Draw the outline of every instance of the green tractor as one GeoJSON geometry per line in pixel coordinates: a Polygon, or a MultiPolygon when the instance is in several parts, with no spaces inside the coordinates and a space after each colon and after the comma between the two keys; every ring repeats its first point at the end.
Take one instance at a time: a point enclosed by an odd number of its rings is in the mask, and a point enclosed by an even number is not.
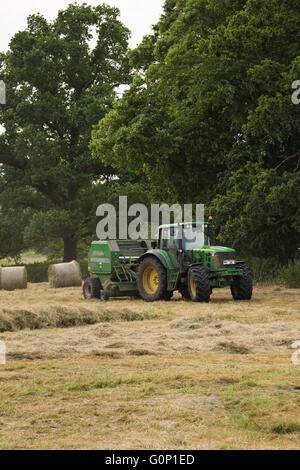
{"type": "Polygon", "coordinates": [[[127,240],[97,241],[93,242],[89,254],[89,269],[90,277],[84,282],[83,292],[85,299],[96,298],[107,300],[111,297],[129,296],[140,297],[146,301],[170,300],[173,295],[174,291],[179,291],[184,298],[196,302],[209,302],[213,289],[218,288],[230,287],[233,300],[250,300],[252,296],[252,280],[250,271],[246,264],[236,260],[235,250],[219,246],[210,246],[212,223],[195,223],[166,224],[159,228],[159,240],[154,242],[146,240],[127,240]]]}

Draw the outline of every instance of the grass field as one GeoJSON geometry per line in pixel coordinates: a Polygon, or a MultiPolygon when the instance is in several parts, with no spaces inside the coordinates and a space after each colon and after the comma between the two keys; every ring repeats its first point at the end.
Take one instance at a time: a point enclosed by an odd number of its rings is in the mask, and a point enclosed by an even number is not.
{"type": "Polygon", "coordinates": [[[106,303],[82,300],[81,288],[50,289],[47,284],[30,285],[26,291],[0,292],[0,340],[7,343],[7,364],[0,366],[0,448],[5,449],[241,449],[300,449],[300,367],[291,363],[292,343],[300,338],[300,291],[279,286],[256,286],[252,302],[232,302],[229,290],[214,291],[211,304],[194,304],[175,297],[171,302],[145,303],[140,300],[116,299],[106,303]]]}
{"type": "MultiPolygon", "coordinates": [[[[28,251],[22,254],[19,261],[19,264],[28,264],[40,262],[43,262],[47,260],[47,257],[43,255],[37,254],[35,251],[31,250],[33,251],[28,251]]],[[[15,260],[14,260],[10,258],[2,258],[4,259],[0,259],[0,266],[4,265],[2,266],[14,265],[16,264],[15,260]]]]}

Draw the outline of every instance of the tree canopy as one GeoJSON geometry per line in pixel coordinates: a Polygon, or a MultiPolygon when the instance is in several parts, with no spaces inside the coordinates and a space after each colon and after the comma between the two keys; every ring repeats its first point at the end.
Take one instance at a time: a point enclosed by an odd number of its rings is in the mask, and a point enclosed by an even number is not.
{"type": "Polygon", "coordinates": [[[300,108],[292,104],[292,82],[300,77],[300,12],[297,0],[166,0],[164,13],[152,34],[146,37],[137,49],[128,54],[131,64],[136,72],[131,87],[100,122],[93,134],[92,149],[95,156],[105,165],[123,166],[145,174],[151,181],[154,195],[170,201],[204,203],[213,210],[219,222],[227,226],[222,241],[234,244],[242,253],[264,256],[274,256],[283,261],[295,255],[300,227],[300,161],[299,135],[300,125],[300,108]]]}
{"type": "Polygon", "coordinates": [[[276,258],[282,263],[294,257],[299,243],[300,219],[300,150],[299,146],[300,108],[292,102],[293,82],[300,79],[300,12],[297,0],[166,0],[161,18],[136,49],[128,51],[129,32],[118,19],[119,11],[106,5],[93,7],[75,4],[58,13],[57,18],[50,22],[40,15],[29,16],[26,30],[15,34],[6,53],[0,54],[0,77],[6,83],[7,105],[0,105],[0,123],[6,130],[0,137],[0,256],[16,256],[27,246],[41,247],[53,241],[64,240],[64,261],[76,258],[76,244],[96,232],[95,209],[102,202],[117,202],[118,196],[128,194],[131,202],[203,203],[225,229],[218,241],[236,247],[242,255],[254,255],[276,258]],[[124,84],[131,85],[119,99],[117,91],[124,84]]]}
{"type": "Polygon", "coordinates": [[[110,110],[116,97],[116,91],[121,84],[128,84],[130,80],[130,69],[127,57],[129,32],[118,19],[119,10],[105,5],[93,7],[75,4],[59,12],[56,19],[50,23],[41,15],[33,15],[28,18],[27,28],[14,36],[10,43],[8,52],[0,54],[0,75],[6,84],[7,96],[7,105],[0,107],[0,123],[6,130],[0,137],[0,204],[1,208],[0,231],[5,237],[1,236],[0,249],[2,256],[16,256],[27,245],[44,246],[50,241],[62,238],[64,242],[64,261],[75,259],[77,242],[89,232],[88,224],[95,215],[96,193],[103,193],[101,183],[109,178],[112,170],[91,157],[89,146],[92,126],[110,110]]]}

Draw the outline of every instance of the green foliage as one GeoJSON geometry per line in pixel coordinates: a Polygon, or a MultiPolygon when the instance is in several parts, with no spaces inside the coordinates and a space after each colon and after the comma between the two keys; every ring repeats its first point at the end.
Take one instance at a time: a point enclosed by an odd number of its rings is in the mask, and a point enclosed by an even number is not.
{"type": "Polygon", "coordinates": [[[14,35],[7,54],[0,54],[0,74],[7,87],[7,106],[0,106],[0,122],[7,131],[0,136],[0,256],[16,257],[24,248],[49,246],[48,260],[84,258],[95,231],[95,212],[98,205],[107,201],[117,206],[119,195],[129,195],[129,202],[205,203],[217,223],[225,226],[222,243],[236,248],[242,257],[269,261],[253,261],[254,276],[260,280],[277,277],[279,267],[295,257],[300,233],[300,108],[291,103],[292,82],[300,78],[300,12],[296,0],[166,0],[160,21],[136,49],[128,53],[127,44],[129,32],[118,20],[118,10],[105,5],[95,7],[75,4],[60,12],[54,21],[49,22],[41,15],[30,15],[26,29],[14,35]],[[115,92],[119,84],[132,83],[120,100],[115,92]]]}
{"type": "Polygon", "coordinates": [[[79,260],[80,268],[81,272],[83,280],[84,280],[89,277],[88,265],[88,261],[86,260],[81,260],[80,262],[79,260]]]}
{"type": "MultiPolygon", "coordinates": [[[[63,252],[64,248],[63,243],[61,240],[57,240],[59,241],[49,243],[48,248],[47,246],[45,254],[47,257],[47,261],[50,262],[54,262],[58,260],[62,261],[63,259],[63,252]]],[[[40,249],[43,250],[43,249],[44,248],[40,249]]]]}
{"type": "Polygon", "coordinates": [[[246,263],[249,267],[251,271],[253,281],[256,282],[270,283],[279,282],[281,277],[281,274],[284,268],[276,259],[270,258],[265,258],[251,257],[249,258],[242,258],[246,263]]]}
{"type": "MultiPolygon", "coordinates": [[[[47,259],[50,263],[55,262],[62,262],[63,258],[63,253],[64,249],[63,242],[60,240],[56,242],[53,242],[48,246],[47,251],[45,254],[47,255],[47,259]]],[[[77,256],[79,260],[84,259],[87,255],[92,239],[92,237],[88,237],[87,239],[83,239],[78,241],[77,246],[77,256]]]]}
{"type": "Polygon", "coordinates": [[[49,282],[48,281],[48,269],[50,264],[47,262],[38,262],[36,263],[28,264],[26,265],[28,278],[28,282],[33,283],[49,282]]]}
{"type": "MultiPolygon", "coordinates": [[[[4,208],[0,217],[0,259],[9,257],[14,258],[18,258],[20,251],[26,248],[26,244],[24,244],[24,230],[25,226],[29,223],[29,214],[17,209],[13,211],[10,211],[4,208]]],[[[1,201],[1,195],[0,198],[1,201]]]]}
{"type": "Polygon", "coordinates": [[[91,228],[91,220],[94,216],[93,207],[86,208],[86,203],[95,193],[97,186],[112,174],[111,170],[93,159],[89,150],[89,143],[92,126],[111,109],[118,85],[130,82],[129,64],[126,56],[129,32],[118,19],[119,11],[106,5],[91,6],[74,4],[59,12],[57,18],[49,23],[42,15],[29,16],[26,29],[17,33],[11,40],[8,52],[0,55],[0,74],[7,86],[7,106],[0,106],[0,124],[5,127],[6,132],[0,136],[0,197],[1,213],[0,232],[6,232],[5,238],[1,237],[0,252],[11,255],[19,253],[27,246],[39,247],[59,239],[64,239],[64,260],[71,260],[77,256],[76,247],[78,240],[94,232],[91,228]]]}
{"type": "Polygon", "coordinates": [[[300,258],[293,263],[290,263],[287,268],[284,269],[281,275],[281,279],[288,288],[300,288],[300,258]]]}
{"type": "Polygon", "coordinates": [[[299,174],[286,172],[280,176],[275,169],[264,169],[257,163],[248,162],[244,167],[231,174],[225,194],[216,197],[210,209],[220,223],[227,222],[226,229],[223,239],[223,243],[232,243],[234,247],[245,256],[274,257],[283,264],[287,262],[288,258],[294,258],[299,238],[300,222],[300,199],[299,174]]]}
{"type": "Polygon", "coordinates": [[[300,78],[300,11],[295,0],[178,0],[165,2],[164,14],[154,29],[153,36],[147,36],[136,50],[130,53],[130,60],[135,69],[135,77],[130,88],[101,121],[93,133],[91,147],[94,154],[103,164],[129,168],[139,174],[146,174],[151,181],[152,194],[162,201],[205,203],[216,216],[216,221],[226,226],[224,240],[245,255],[273,258],[283,264],[295,256],[300,228],[300,154],[299,143],[300,119],[299,108],[291,103],[292,81],[300,78]]]}
{"type": "MultiPolygon", "coordinates": [[[[236,130],[230,130],[232,114],[229,104],[226,109],[226,101],[233,98],[236,92],[235,88],[228,83],[226,92],[226,77],[229,82],[232,71],[226,61],[218,59],[214,54],[208,59],[209,38],[220,23],[236,11],[241,2],[191,0],[189,1],[166,2],[163,17],[156,27],[152,39],[146,38],[139,48],[131,54],[131,59],[136,69],[136,77],[130,89],[115,106],[114,110],[103,119],[93,134],[92,147],[94,154],[106,162],[118,166],[125,165],[137,171],[143,171],[150,176],[157,194],[166,199],[173,199],[185,202],[197,199],[201,202],[208,202],[213,192],[211,181],[216,182],[216,174],[223,166],[224,152],[230,150],[236,130]],[[145,44],[152,45],[153,62],[149,63],[149,53],[144,54],[145,44]],[[145,75],[140,74],[141,66],[144,57],[145,75]]],[[[237,67],[233,62],[231,68],[237,67]]]]}

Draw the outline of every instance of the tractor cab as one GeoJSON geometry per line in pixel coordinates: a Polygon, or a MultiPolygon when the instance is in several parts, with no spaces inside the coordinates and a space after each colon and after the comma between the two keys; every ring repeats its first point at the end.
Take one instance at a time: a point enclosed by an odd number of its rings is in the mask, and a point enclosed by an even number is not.
{"type": "Polygon", "coordinates": [[[159,229],[159,239],[158,246],[160,250],[166,251],[169,255],[174,266],[182,271],[186,271],[191,263],[198,260],[197,251],[195,250],[206,250],[206,255],[209,251],[210,245],[210,240],[212,233],[212,225],[208,223],[183,223],[168,225],[162,225],[159,229]]]}
{"type": "Polygon", "coordinates": [[[174,249],[175,246],[185,251],[191,251],[194,249],[210,245],[211,225],[206,223],[193,223],[184,223],[159,226],[159,249],[174,249]]]}

